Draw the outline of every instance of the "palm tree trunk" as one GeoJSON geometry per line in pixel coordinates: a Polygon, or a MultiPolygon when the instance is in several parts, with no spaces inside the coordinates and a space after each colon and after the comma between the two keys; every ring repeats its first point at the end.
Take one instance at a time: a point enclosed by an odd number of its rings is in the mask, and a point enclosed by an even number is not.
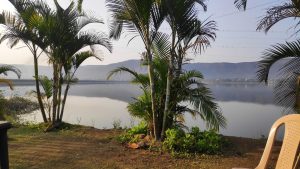
{"type": "Polygon", "coordinates": [[[48,119],[47,119],[45,111],[44,106],[42,99],[41,92],[40,93],[39,79],[38,64],[38,59],[37,54],[35,49],[34,56],[34,66],[35,82],[37,94],[37,97],[38,101],[42,116],[44,122],[47,123],[48,121],[48,119]]]}
{"type": "Polygon", "coordinates": [[[58,85],[58,72],[57,67],[58,67],[56,63],[53,63],[53,103],[52,107],[53,105],[52,109],[53,113],[52,111],[52,124],[54,125],[56,121],[56,117],[57,105],[57,101],[58,85]]]}
{"type": "Polygon", "coordinates": [[[169,107],[170,101],[171,89],[172,77],[173,71],[171,67],[172,67],[173,61],[172,63],[172,58],[169,59],[168,73],[167,78],[166,95],[164,110],[163,121],[161,134],[161,138],[164,139],[165,133],[167,122],[167,118],[169,114],[169,107]]]}
{"type": "Polygon", "coordinates": [[[161,138],[163,139],[165,134],[167,119],[169,112],[170,97],[171,93],[171,85],[172,81],[173,69],[172,71],[175,55],[175,47],[176,33],[175,29],[172,29],[172,45],[171,52],[168,65],[167,83],[166,90],[166,95],[164,111],[162,129],[161,134],[161,138]]]}
{"type": "Polygon", "coordinates": [[[59,121],[62,122],[64,111],[65,105],[67,98],[68,93],[70,86],[69,81],[68,83],[65,90],[64,94],[64,98],[63,98],[61,111],[59,121]]]}
{"type": "Polygon", "coordinates": [[[59,121],[61,120],[59,120],[60,114],[61,99],[62,89],[62,76],[61,72],[62,68],[60,68],[59,71],[58,75],[59,73],[58,88],[58,102],[57,111],[57,115],[56,120],[59,121]]]}
{"type": "Polygon", "coordinates": [[[158,125],[158,119],[156,105],[156,99],[155,88],[154,73],[152,57],[151,52],[148,48],[147,52],[148,64],[148,70],[150,82],[150,88],[151,98],[152,104],[151,104],[153,120],[153,128],[154,132],[155,140],[160,140],[160,134],[158,130],[159,130],[158,125]]]}

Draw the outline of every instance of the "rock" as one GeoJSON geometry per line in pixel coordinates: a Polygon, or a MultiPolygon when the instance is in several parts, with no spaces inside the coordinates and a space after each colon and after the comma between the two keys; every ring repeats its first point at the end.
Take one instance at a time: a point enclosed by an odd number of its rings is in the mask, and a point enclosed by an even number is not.
{"type": "Polygon", "coordinates": [[[139,145],[135,143],[128,143],[128,148],[134,149],[138,149],[139,147],[139,145]]]}
{"type": "Polygon", "coordinates": [[[137,143],[128,143],[128,148],[135,149],[146,148],[147,146],[147,144],[143,141],[141,141],[137,143]]]}

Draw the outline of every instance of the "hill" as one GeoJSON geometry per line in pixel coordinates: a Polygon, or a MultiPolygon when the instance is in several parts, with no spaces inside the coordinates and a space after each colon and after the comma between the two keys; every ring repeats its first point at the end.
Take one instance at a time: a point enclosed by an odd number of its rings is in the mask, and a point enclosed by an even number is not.
{"type": "MultiPolygon", "coordinates": [[[[197,70],[203,73],[205,79],[212,80],[229,80],[227,79],[236,80],[240,80],[255,79],[256,76],[257,64],[256,62],[243,62],[239,63],[193,63],[184,65],[184,70],[197,70]]],[[[106,65],[89,65],[80,67],[76,75],[80,80],[105,80],[109,72],[115,68],[124,66],[135,70],[139,72],[146,73],[147,71],[147,67],[140,67],[140,60],[127,60],[127,61],[106,65]]],[[[22,79],[33,79],[33,65],[13,65],[21,70],[22,74],[22,79]]],[[[51,67],[45,66],[40,66],[39,74],[43,75],[52,76],[52,72],[51,67]]],[[[130,75],[126,74],[125,72],[114,77],[112,80],[123,80],[125,81],[130,79],[130,75]]],[[[13,73],[9,73],[8,78],[14,79],[17,77],[13,73]]],[[[280,65],[283,63],[278,63],[280,64],[275,65],[273,69],[277,69],[278,65],[280,65]]]]}

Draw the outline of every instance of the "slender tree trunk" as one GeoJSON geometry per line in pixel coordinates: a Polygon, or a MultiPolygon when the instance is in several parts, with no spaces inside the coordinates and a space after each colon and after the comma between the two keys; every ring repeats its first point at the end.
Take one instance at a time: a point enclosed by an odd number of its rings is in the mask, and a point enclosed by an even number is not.
{"type": "MultiPolygon", "coordinates": [[[[47,123],[48,121],[48,119],[47,119],[45,111],[44,106],[42,99],[39,83],[39,77],[38,66],[38,62],[37,51],[35,50],[34,53],[34,66],[35,82],[36,88],[38,101],[42,116],[44,122],[47,123]]],[[[34,49],[37,49],[35,47],[34,47],[34,49]]]]}
{"type": "Polygon", "coordinates": [[[67,98],[68,93],[70,86],[69,81],[68,83],[65,90],[64,94],[64,98],[63,98],[61,111],[59,121],[62,122],[64,111],[65,105],[67,98]]]}
{"type": "Polygon", "coordinates": [[[151,105],[152,109],[153,123],[153,128],[154,132],[155,140],[160,140],[160,134],[158,130],[158,118],[156,106],[156,101],[155,86],[154,75],[153,62],[151,53],[150,49],[147,49],[148,66],[148,70],[150,82],[150,87],[151,99],[152,103],[151,105]]]}
{"type": "Polygon", "coordinates": [[[180,75],[182,71],[182,67],[183,57],[181,56],[181,52],[179,52],[178,55],[178,59],[177,63],[178,61],[177,66],[176,74],[175,78],[179,78],[180,75]]]}
{"type": "Polygon", "coordinates": [[[67,72],[69,73],[65,76],[69,79],[67,79],[67,83],[64,93],[63,101],[62,102],[62,106],[60,114],[59,120],[61,123],[63,118],[65,106],[69,90],[71,85],[70,86],[72,79],[73,79],[75,74],[78,69],[77,67],[73,72],[72,75],[69,75],[70,72],[67,72]]]}
{"type": "Polygon", "coordinates": [[[171,89],[172,80],[174,63],[175,54],[175,48],[176,32],[174,30],[176,29],[172,29],[172,46],[171,48],[169,61],[168,66],[167,82],[166,91],[166,95],[164,111],[163,120],[161,135],[161,138],[164,139],[165,132],[167,123],[167,119],[169,112],[170,101],[171,89]]]}
{"type": "Polygon", "coordinates": [[[59,73],[58,88],[58,102],[57,111],[57,115],[56,120],[60,122],[59,118],[60,116],[60,111],[61,101],[62,87],[63,82],[62,77],[61,71],[62,69],[60,66],[59,73]]]}
{"type": "Polygon", "coordinates": [[[53,105],[52,109],[53,113],[52,111],[52,124],[54,125],[56,121],[57,101],[58,85],[58,71],[57,67],[58,67],[56,63],[53,63],[53,103],[52,107],[53,105]]]}
{"type": "Polygon", "coordinates": [[[171,91],[172,77],[173,71],[172,66],[173,62],[171,61],[174,59],[170,58],[169,60],[168,73],[167,78],[166,93],[165,104],[164,108],[163,121],[161,133],[161,138],[164,139],[167,123],[167,118],[169,114],[170,99],[171,91]]]}

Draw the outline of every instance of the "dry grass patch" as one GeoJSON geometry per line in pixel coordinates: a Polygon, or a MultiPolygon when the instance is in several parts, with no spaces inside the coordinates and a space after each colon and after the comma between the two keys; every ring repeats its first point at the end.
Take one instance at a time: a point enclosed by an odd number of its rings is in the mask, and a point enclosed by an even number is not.
{"type": "Polygon", "coordinates": [[[12,169],[52,169],[56,168],[63,169],[145,169],[153,168],[162,169],[180,169],[184,168],[211,169],[226,169],[234,167],[248,167],[252,168],[256,166],[260,158],[264,145],[264,141],[258,140],[230,137],[228,138],[232,145],[228,148],[227,154],[215,156],[201,155],[191,158],[175,158],[167,153],[155,152],[147,150],[131,150],[116,142],[114,138],[119,135],[122,131],[118,130],[100,130],[84,127],[77,127],[66,130],[48,133],[35,129],[30,130],[23,127],[14,128],[9,131],[9,145],[10,165],[12,169]]]}

